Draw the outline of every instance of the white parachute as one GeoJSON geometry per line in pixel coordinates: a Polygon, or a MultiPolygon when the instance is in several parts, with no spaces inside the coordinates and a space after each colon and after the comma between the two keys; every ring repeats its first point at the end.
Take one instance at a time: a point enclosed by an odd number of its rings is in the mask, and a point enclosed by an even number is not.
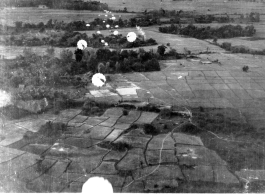
{"type": "Polygon", "coordinates": [[[133,32],[129,32],[127,35],[127,40],[130,42],[134,42],[135,41],[137,37],[136,33],[133,32]]]}
{"type": "Polygon", "coordinates": [[[118,35],[119,33],[116,29],[113,33],[114,35],[118,35]]]}
{"type": "Polygon", "coordinates": [[[79,40],[77,44],[77,48],[83,50],[86,48],[87,48],[87,42],[84,40],[79,40]]]}
{"type": "Polygon", "coordinates": [[[101,87],[105,84],[106,80],[106,78],[103,74],[99,73],[97,73],[93,75],[92,80],[93,85],[97,87],[101,87]]]}

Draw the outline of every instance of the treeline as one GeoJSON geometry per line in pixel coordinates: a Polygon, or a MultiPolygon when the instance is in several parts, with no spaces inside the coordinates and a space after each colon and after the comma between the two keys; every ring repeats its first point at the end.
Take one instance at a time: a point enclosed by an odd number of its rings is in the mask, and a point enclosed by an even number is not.
{"type": "Polygon", "coordinates": [[[260,22],[260,14],[257,12],[252,12],[248,14],[245,14],[245,17],[242,13],[241,15],[236,17],[232,17],[227,14],[224,15],[220,14],[217,15],[213,14],[201,14],[195,13],[191,11],[187,11],[179,10],[180,11],[172,10],[165,10],[161,8],[160,10],[145,11],[144,14],[152,18],[157,18],[155,19],[161,18],[161,17],[170,19],[170,22],[167,23],[180,23],[181,20],[186,19],[192,20],[193,22],[200,23],[213,23],[211,22],[226,23],[233,22],[237,19],[245,20],[247,22],[260,22]]]}
{"type": "Polygon", "coordinates": [[[240,45],[238,46],[232,46],[232,44],[228,42],[224,42],[221,44],[216,44],[227,51],[230,51],[232,53],[242,53],[256,55],[265,55],[265,49],[261,50],[254,50],[249,48],[245,46],[240,45]]]}
{"type": "Polygon", "coordinates": [[[173,25],[172,23],[172,25],[164,27],[159,27],[159,31],[163,33],[177,34],[192,37],[199,39],[203,39],[222,38],[229,38],[238,37],[253,36],[256,32],[256,31],[253,25],[247,26],[244,28],[240,25],[235,25],[237,26],[231,25],[225,25],[218,28],[213,28],[209,26],[207,27],[197,27],[193,25],[189,25],[185,27],[183,27],[180,25],[173,25]]]}
{"type": "Polygon", "coordinates": [[[75,3],[71,2],[64,5],[66,6],[58,6],[56,7],[61,9],[76,10],[90,10],[94,11],[101,10],[108,10],[108,5],[106,4],[101,3],[98,1],[92,1],[82,2],[80,1],[75,3]]]}
{"type": "Polygon", "coordinates": [[[86,33],[72,32],[67,32],[62,35],[61,34],[53,35],[49,37],[45,37],[39,38],[38,36],[28,37],[23,35],[17,36],[11,36],[4,39],[3,45],[28,46],[39,46],[48,45],[56,47],[76,47],[78,40],[82,39],[86,41],[89,47],[98,48],[104,47],[106,42],[110,48],[130,48],[148,46],[157,45],[157,42],[152,38],[144,40],[144,38],[140,36],[136,38],[136,40],[132,43],[127,41],[127,37],[120,35],[122,34],[117,35],[113,35],[105,36],[101,34],[93,34],[92,37],[88,37],[86,33]]]}
{"type": "Polygon", "coordinates": [[[217,15],[208,14],[200,15],[196,13],[190,11],[186,11],[180,10],[179,11],[173,10],[167,10],[162,9],[158,10],[154,10],[147,12],[149,13],[144,13],[148,16],[152,16],[154,18],[159,18],[163,17],[170,18],[170,23],[179,23],[181,19],[192,19],[194,22],[199,23],[211,23],[215,21],[221,23],[233,22],[235,20],[227,15],[223,16],[221,15],[215,16],[217,15]]]}
{"type": "Polygon", "coordinates": [[[260,14],[257,12],[251,12],[250,14],[246,14],[246,16],[245,17],[242,13],[239,17],[232,18],[228,16],[230,15],[222,16],[217,16],[208,14],[206,15],[200,15],[195,17],[195,22],[198,23],[211,23],[215,21],[219,23],[225,23],[234,22],[236,18],[237,19],[240,19],[241,21],[245,20],[247,22],[260,22],[260,14]]]}
{"type": "Polygon", "coordinates": [[[260,22],[260,14],[256,12],[252,12],[248,15],[247,13],[245,17],[242,13],[240,16],[241,21],[242,20],[246,20],[248,22],[260,22]]]}
{"type": "Polygon", "coordinates": [[[108,5],[103,3],[101,3],[98,1],[89,1],[85,2],[81,1],[63,0],[1,0],[0,5],[1,6],[23,7],[37,7],[40,5],[45,5],[50,8],[55,9],[61,9],[80,10],[95,10],[93,11],[100,10],[106,10],[108,9],[108,5]]]}
{"type": "MultiPolygon", "coordinates": [[[[20,32],[26,31],[30,29],[37,29],[41,32],[44,32],[46,28],[47,29],[61,30],[68,31],[74,31],[95,30],[104,30],[109,29],[105,26],[108,24],[112,27],[118,26],[118,28],[133,27],[137,26],[141,26],[141,27],[153,25],[159,23],[155,20],[153,20],[146,18],[132,18],[128,20],[123,20],[120,18],[116,20],[114,20],[108,19],[104,20],[100,18],[95,18],[94,21],[90,22],[88,27],[86,22],[84,21],[72,21],[67,23],[63,21],[59,21],[50,19],[50,20],[45,23],[41,22],[37,24],[31,23],[24,23],[20,21],[15,22],[15,32],[19,33],[20,32]]],[[[0,29],[2,34],[4,33],[3,27],[4,26],[0,25],[0,29]]],[[[6,34],[10,34],[10,31],[9,33],[6,34]]]]}
{"type": "Polygon", "coordinates": [[[196,16],[194,20],[195,20],[196,23],[213,23],[211,22],[216,21],[220,23],[224,23],[233,22],[234,20],[234,19],[229,17],[228,15],[226,16],[222,16],[206,15],[198,15],[200,16],[196,16]]]}
{"type": "Polygon", "coordinates": [[[68,31],[74,31],[91,30],[95,30],[91,27],[85,26],[88,24],[84,21],[72,21],[68,23],[67,23],[63,21],[59,21],[50,19],[46,23],[40,22],[38,24],[30,23],[24,23],[20,21],[15,22],[15,31],[17,32],[26,31],[30,29],[40,30],[38,31],[42,32],[46,31],[44,30],[47,29],[61,30],[68,31]]]}

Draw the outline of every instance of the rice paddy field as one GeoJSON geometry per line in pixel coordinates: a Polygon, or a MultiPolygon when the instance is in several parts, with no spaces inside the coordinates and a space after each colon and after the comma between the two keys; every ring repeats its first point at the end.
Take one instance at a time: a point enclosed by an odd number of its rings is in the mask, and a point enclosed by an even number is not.
{"type": "MultiPolygon", "coordinates": [[[[44,87],[64,90],[67,94],[67,102],[55,93],[47,112],[12,121],[0,120],[3,130],[0,134],[0,152],[4,159],[0,159],[0,192],[63,192],[78,192],[89,175],[110,177],[115,183],[114,189],[120,192],[197,193],[265,193],[265,133],[264,113],[265,109],[265,71],[264,67],[265,55],[233,54],[211,43],[212,40],[202,40],[174,34],[159,33],[159,25],[146,27],[142,27],[147,39],[152,38],[159,44],[167,45],[166,50],[175,49],[179,53],[191,54],[186,58],[160,61],[161,72],[147,72],[110,75],[105,87],[92,86],[87,78],[88,74],[80,75],[83,84],[50,84],[44,87]],[[103,116],[121,111],[124,124],[131,126],[118,135],[112,132],[119,122],[117,117],[114,122],[107,119],[99,120],[100,125],[81,124],[92,129],[82,129],[80,120],[89,122],[92,112],[102,112],[105,107],[114,100],[115,95],[120,95],[126,106],[117,110],[108,110],[103,116]],[[148,120],[155,115],[156,121],[142,127],[130,121],[141,117],[148,120]],[[78,98],[78,106],[85,98],[89,97],[84,105],[80,115],[80,109],[73,106],[70,100],[78,98]],[[155,104],[165,103],[165,107],[142,106],[134,100],[155,104]],[[159,113],[145,112],[145,118],[141,110],[149,109],[162,111],[159,113]],[[173,105],[171,110],[176,110],[175,115],[166,105],[173,105]],[[134,183],[128,192],[128,182],[134,183]],[[156,155],[153,151],[160,152],[160,160],[156,155]],[[126,108],[136,106],[137,111],[126,108]],[[14,132],[8,133],[13,127],[16,127],[14,132]],[[198,107],[190,112],[189,107],[198,107]],[[69,117],[67,124],[64,117],[69,117]],[[113,158],[106,157],[113,153],[113,158]],[[93,94],[101,94],[101,98],[93,94]],[[71,124],[71,128],[63,128],[71,124]],[[107,138],[114,139],[111,143],[107,138]],[[123,135],[130,132],[130,136],[123,135]],[[19,161],[21,166],[15,165],[19,161]],[[247,66],[249,70],[243,70],[247,66]],[[90,158],[90,154],[96,157],[90,158]]],[[[195,11],[199,13],[226,14],[233,15],[243,13],[260,12],[262,22],[253,23],[258,33],[253,37],[238,37],[230,39],[218,39],[217,43],[230,42],[233,46],[242,45],[259,50],[265,49],[265,3],[224,2],[229,0],[196,0],[192,1],[154,0],[98,0],[109,5],[111,10],[127,9],[139,13],[116,13],[115,16],[128,19],[146,10],[156,9],[195,11]]],[[[5,79],[21,91],[27,89],[29,84],[39,89],[41,83],[52,83],[58,75],[52,63],[63,65],[68,68],[68,63],[51,59],[39,60],[29,65],[30,60],[3,60],[3,56],[7,59],[13,59],[22,54],[25,46],[3,46],[1,42],[10,35],[0,35],[0,74],[0,78],[5,79]],[[51,67],[48,81],[40,66],[45,63],[51,67]],[[41,69],[29,74],[35,65],[41,69]],[[21,71],[26,65],[30,67],[29,71],[21,71]],[[10,65],[11,69],[5,69],[10,65]],[[16,68],[15,73],[11,72],[16,68]],[[35,73],[40,73],[41,77],[35,73]]],[[[89,22],[98,17],[105,17],[103,12],[43,9],[31,8],[8,8],[0,10],[0,24],[14,25],[16,21],[32,23],[46,22],[50,19],[67,22],[81,20],[89,22]]],[[[65,33],[59,30],[34,30],[13,35],[42,38],[65,33]]],[[[39,55],[45,55],[48,46],[29,47],[39,55]]],[[[84,63],[73,63],[69,60],[72,72],[76,75],[76,69],[83,69],[84,63]]],[[[137,32],[137,27],[117,29],[124,36],[130,32],[137,32]]],[[[61,50],[68,49],[73,52],[77,46],[65,48],[55,47],[55,56],[59,58],[61,50]]],[[[194,24],[200,26],[220,27],[227,24],[210,23],[212,24],[194,24]]],[[[157,45],[142,48],[156,52],[157,45]]],[[[99,32],[104,35],[108,35],[113,32],[109,29],[99,32]]],[[[90,37],[95,31],[81,31],[90,37]]],[[[10,109],[14,115],[24,115],[14,109],[10,109]]],[[[143,59],[149,56],[141,53],[138,58],[143,59]]],[[[40,93],[29,90],[28,95],[34,97],[31,93],[40,93]]],[[[0,113],[4,117],[9,110],[0,113]]],[[[86,62],[89,67],[93,59],[86,62]]],[[[239,25],[246,26],[252,23],[245,23],[239,25]]],[[[98,64],[98,73],[102,66],[98,64]]],[[[240,23],[234,21],[233,26],[240,23]]],[[[128,62],[135,59],[129,57],[128,62]]]]}

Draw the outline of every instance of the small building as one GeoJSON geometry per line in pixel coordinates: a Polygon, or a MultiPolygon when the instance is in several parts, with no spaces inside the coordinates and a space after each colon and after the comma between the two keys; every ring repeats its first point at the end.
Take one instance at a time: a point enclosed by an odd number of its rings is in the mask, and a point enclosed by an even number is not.
{"type": "Polygon", "coordinates": [[[41,9],[47,9],[49,8],[45,5],[39,5],[38,8],[41,9]]]}

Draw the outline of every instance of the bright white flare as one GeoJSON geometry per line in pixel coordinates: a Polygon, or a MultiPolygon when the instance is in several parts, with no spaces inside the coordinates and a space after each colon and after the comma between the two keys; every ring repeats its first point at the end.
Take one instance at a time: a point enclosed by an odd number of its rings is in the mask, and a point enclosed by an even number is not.
{"type": "Polygon", "coordinates": [[[114,20],[117,18],[115,17],[110,18],[113,20],[114,20]]]}
{"type": "Polygon", "coordinates": [[[114,35],[118,35],[119,33],[116,29],[113,33],[114,35]]]}
{"type": "Polygon", "coordinates": [[[108,180],[103,178],[104,177],[94,177],[90,178],[83,184],[82,189],[82,193],[87,194],[113,194],[113,188],[111,184],[108,180]]]}
{"type": "Polygon", "coordinates": [[[105,46],[108,46],[108,43],[105,43],[105,46]]]}
{"type": "Polygon", "coordinates": [[[137,37],[136,33],[133,32],[129,32],[127,35],[127,40],[130,42],[134,42],[135,41],[137,37]]]}
{"type": "Polygon", "coordinates": [[[104,16],[107,17],[107,15],[104,16]]]}
{"type": "Polygon", "coordinates": [[[115,24],[115,28],[118,28],[120,26],[116,25],[115,24]]]}
{"type": "Polygon", "coordinates": [[[101,34],[101,32],[99,31],[97,31],[97,34],[101,34]]]}
{"type": "Polygon", "coordinates": [[[89,27],[90,25],[91,24],[87,24],[85,25],[89,27]]]}
{"type": "Polygon", "coordinates": [[[11,104],[11,95],[4,91],[0,90],[0,108],[11,104]]]}
{"type": "Polygon", "coordinates": [[[77,44],[77,48],[82,50],[86,48],[87,46],[87,42],[84,40],[79,40],[77,44]]]}
{"type": "Polygon", "coordinates": [[[108,28],[110,28],[110,25],[108,24],[105,26],[108,28]]]}
{"type": "Polygon", "coordinates": [[[103,40],[101,40],[101,43],[105,43],[105,41],[103,40]]]}
{"type": "Polygon", "coordinates": [[[105,21],[102,22],[105,23],[105,21]]]}
{"type": "Polygon", "coordinates": [[[93,85],[95,85],[97,87],[101,87],[105,84],[106,80],[105,76],[104,75],[100,73],[97,73],[93,75],[92,80],[93,85]]]}

